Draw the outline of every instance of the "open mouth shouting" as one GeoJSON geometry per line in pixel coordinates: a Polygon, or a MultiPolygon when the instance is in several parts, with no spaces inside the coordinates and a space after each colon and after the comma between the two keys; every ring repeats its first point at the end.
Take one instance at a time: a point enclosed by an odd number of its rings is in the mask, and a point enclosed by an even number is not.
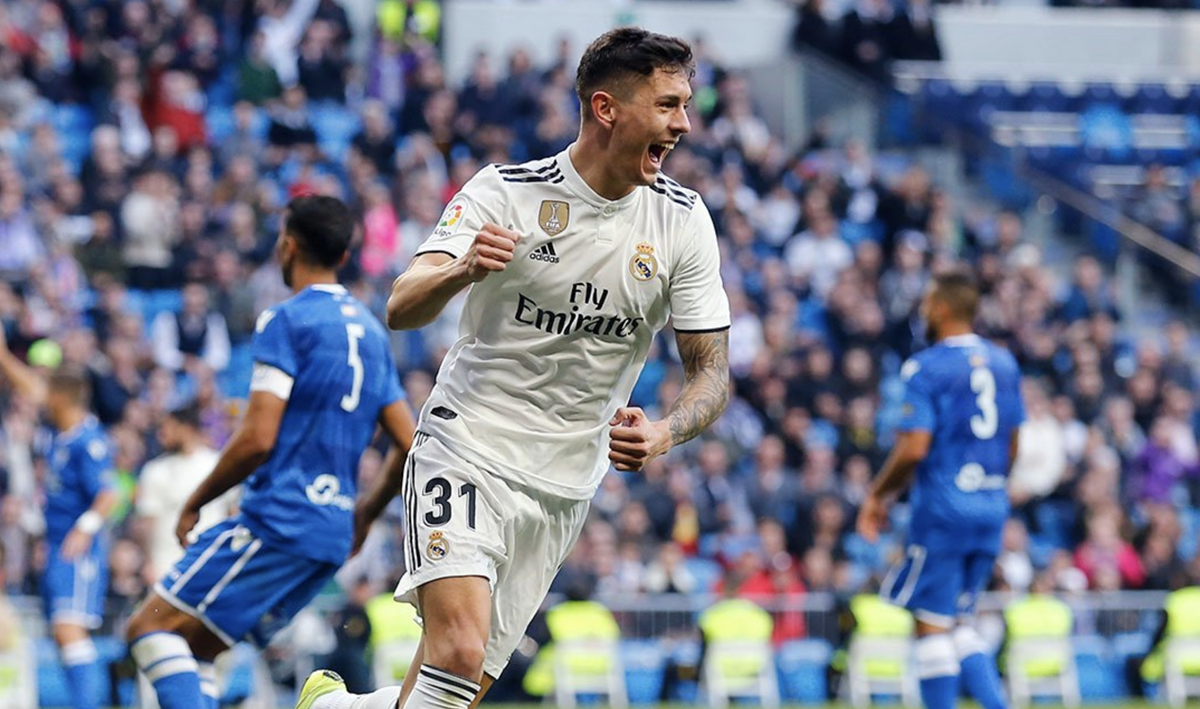
{"type": "Polygon", "coordinates": [[[648,149],[648,155],[651,165],[657,170],[661,169],[662,165],[670,151],[675,147],[674,143],[657,142],[651,144],[648,149]]]}

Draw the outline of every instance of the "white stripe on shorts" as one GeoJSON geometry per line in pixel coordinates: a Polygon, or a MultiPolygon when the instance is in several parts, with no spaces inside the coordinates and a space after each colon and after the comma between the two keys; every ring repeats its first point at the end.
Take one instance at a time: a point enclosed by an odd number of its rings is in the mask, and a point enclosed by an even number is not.
{"type": "Polygon", "coordinates": [[[236,526],[223,532],[214,539],[209,546],[191,566],[187,570],[184,574],[179,577],[169,589],[172,594],[176,593],[181,587],[187,583],[219,549],[222,544],[236,533],[242,527],[236,526]]]}

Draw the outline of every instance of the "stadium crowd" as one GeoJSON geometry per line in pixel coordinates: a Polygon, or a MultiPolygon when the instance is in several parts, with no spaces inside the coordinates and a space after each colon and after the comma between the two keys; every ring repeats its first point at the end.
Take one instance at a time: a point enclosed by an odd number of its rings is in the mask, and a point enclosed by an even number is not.
{"type": "MultiPolygon", "coordinates": [[[[1132,340],[1102,264],[1083,256],[1067,274],[1051,267],[1023,236],[1022,216],[981,203],[962,204],[904,154],[874,154],[858,141],[829,146],[817,135],[801,152],[788,151],[757,114],[746,81],[699,44],[691,133],[669,161],[671,176],[702,194],[717,224],[733,321],[730,346],[734,396],[726,414],[704,438],[655,461],[643,474],[608,476],[576,553],[563,571],[564,584],[586,578],[602,593],[708,593],[733,585],[748,597],[793,597],[812,592],[850,593],[876,581],[897,552],[903,505],[886,544],[867,545],[853,533],[853,516],[886,452],[899,410],[901,363],[924,339],[914,312],[931,271],[958,259],[973,264],[984,290],[980,332],[1010,345],[1023,367],[1028,421],[1011,481],[1016,506],[992,583],[1001,588],[1026,589],[1038,567],[1051,569],[1061,590],[1167,588],[1181,578],[1200,579],[1195,507],[1200,501],[1194,333],[1180,321],[1154,337],[1132,340]]],[[[141,470],[169,445],[159,433],[169,412],[193,405],[207,443],[217,449],[228,439],[249,379],[248,347],[258,311],[288,296],[272,251],[282,203],[291,195],[316,192],[341,196],[361,214],[360,236],[342,277],[358,297],[381,313],[391,278],[405,266],[451,196],[481,165],[551,155],[572,141],[578,121],[572,71],[576,48],[564,43],[555,63],[537,67],[523,50],[502,58],[481,54],[464,84],[448,84],[436,48],[437,24],[423,21],[419,3],[383,2],[366,64],[351,61],[351,25],[337,0],[182,3],[169,0],[75,3],[25,0],[0,5],[0,315],[7,347],[37,366],[71,363],[91,372],[95,413],[112,433],[125,503],[114,518],[110,615],[118,623],[154,580],[149,527],[137,509],[141,470]]],[[[0,530],[5,584],[10,593],[37,593],[41,429],[31,407],[1,385],[3,460],[0,530]]],[[[394,335],[395,352],[414,409],[424,403],[440,359],[455,338],[457,310],[420,332],[394,335]]],[[[342,575],[350,585],[365,577],[379,590],[399,575],[404,516],[397,506],[342,575]]],[[[657,342],[631,402],[654,413],[669,406],[682,377],[670,336],[657,342]]],[[[360,465],[364,480],[379,473],[381,455],[372,451],[360,465]]],[[[804,625],[781,623],[779,633],[802,634],[804,625]]]]}

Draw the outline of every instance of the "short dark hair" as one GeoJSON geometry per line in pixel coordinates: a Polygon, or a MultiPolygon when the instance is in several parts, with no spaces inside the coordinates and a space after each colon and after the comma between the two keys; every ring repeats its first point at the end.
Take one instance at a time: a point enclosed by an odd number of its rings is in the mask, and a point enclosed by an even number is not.
{"type": "Polygon", "coordinates": [[[90,404],[91,390],[91,382],[83,370],[77,367],[69,365],[65,365],[48,374],[47,386],[50,390],[65,394],[73,403],[86,408],[90,404]]]}
{"type": "Polygon", "coordinates": [[[351,242],[354,228],[354,220],[348,207],[340,200],[330,196],[312,195],[293,198],[287,205],[284,232],[296,239],[301,249],[309,259],[317,265],[329,268],[338,267],[351,242]]]}
{"type": "Polygon", "coordinates": [[[685,72],[690,80],[695,72],[692,48],[683,40],[634,27],[625,27],[610,30],[593,41],[584,52],[577,71],[576,90],[585,116],[589,115],[587,107],[594,92],[601,89],[613,90],[615,85],[628,79],[633,75],[648,77],[657,69],[673,72],[685,72]]]}
{"type": "Polygon", "coordinates": [[[977,313],[980,295],[978,283],[973,273],[965,268],[955,267],[934,275],[934,297],[948,306],[956,319],[969,323],[973,322],[977,313]]]}
{"type": "Polygon", "coordinates": [[[201,416],[200,407],[194,402],[192,402],[173,409],[167,414],[169,418],[185,426],[198,430],[201,425],[201,416]]]}

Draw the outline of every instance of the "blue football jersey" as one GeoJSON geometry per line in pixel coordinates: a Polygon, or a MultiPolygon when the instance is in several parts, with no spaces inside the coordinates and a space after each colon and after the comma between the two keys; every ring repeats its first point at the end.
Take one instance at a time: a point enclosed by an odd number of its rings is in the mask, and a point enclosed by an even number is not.
{"type": "Polygon", "coordinates": [[[275,445],[269,459],[248,478],[241,507],[248,528],[275,546],[303,557],[340,564],[350,551],[359,459],[371,441],[381,410],[404,397],[383,325],[341,286],[317,284],[260,314],[252,346],[256,372],[252,388],[280,393],[287,403],[275,445]],[[279,380],[283,380],[285,391],[279,392],[279,380]],[[259,380],[274,380],[269,387],[259,380]]]}
{"type": "Polygon", "coordinates": [[[948,338],[911,358],[901,369],[906,386],[900,431],[924,430],[933,434],[929,454],[919,467],[911,494],[912,535],[943,532],[948,544],[979,538],[991,541],[1010,512],[1006,488],[1010,463],[1010,439],[1025,417],[1020,390],[1020,372],[1013,356],[1005,350],[973,334],[948,338]]]}
{"type": "Polygon", "coordinates": [[[81,515],[89,510],[98,494],[114,485],[114,473],[111,447],[106,433],[95,418],[89,417],[73,429],[53,435],[46,456],[45,489],[45,516],[47,541],[54,545],[60,545],[81,515]]]}

